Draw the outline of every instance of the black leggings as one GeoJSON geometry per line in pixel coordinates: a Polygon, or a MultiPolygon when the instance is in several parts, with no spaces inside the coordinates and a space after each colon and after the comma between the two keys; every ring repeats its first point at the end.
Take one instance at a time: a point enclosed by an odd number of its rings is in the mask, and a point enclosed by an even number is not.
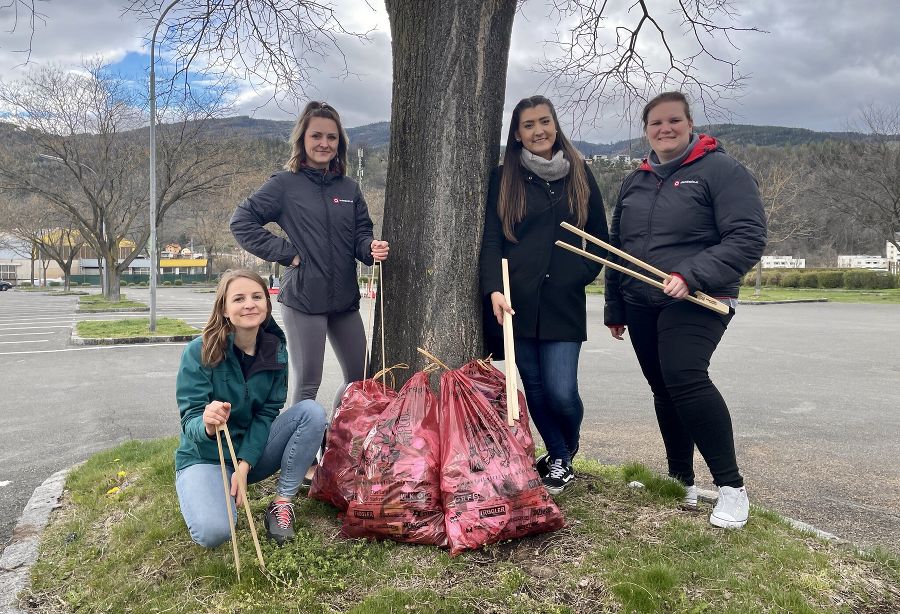
{"type": "Polygon", "coordinates": [[[630,338],[642,370],[652,390],[657,418],[666,451],[669,475],[688,485],[694,484],[693,453],[695,444],[706,462],[717,486],[742,487],[744,482],[737,465],[731,419],[726,403],[708,375],[709,362],[733,315],[724,316],[686,301],[677,301],[663,308],[627,305],[626,320],[630,338]]]}

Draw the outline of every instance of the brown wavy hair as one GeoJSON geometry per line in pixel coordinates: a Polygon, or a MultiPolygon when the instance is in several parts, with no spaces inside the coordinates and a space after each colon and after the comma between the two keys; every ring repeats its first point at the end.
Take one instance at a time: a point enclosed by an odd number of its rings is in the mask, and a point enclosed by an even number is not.
{"type": "Polygon", "coordinates": [[[308,103],[298,118],[290,136],[291,150],[291,156],[283,168],[295,173],[299,172],[300,168],[306,161],[307,157],[304,143],[305,135],[310,119],[314,117],[319,117],[333,120],[337,124],[338,134],[338,147],[336,156],[331,160],[328,171],[341,177],[346,173],[347,163],[348,138],[343,128],[339,114],[334,108],[324,102],[313,101],[308,103]]]}
{"type": "Polygon", "coordinates": [[[514,109],[512,114],[504,156],[498,204],[498,212],[506,239],[514,243],[518,241],[513,232],[513,227],[525,217],[525,173],[521,164],[521,152],[524,146],[514,136],[519,127],[521,111],[541,105],[548,105],[557,131],[553,149],[554,154],[561,150],[570,164],[567,180],[567,193],[570,212],[576,217],[576,225],[583,229],[588,217],[589,186],[583,157],[575,148],[562,132],[555,109],[550,100],[543,96],[535,95],[521,100],[514,109]]]}
{"type": "Polygon", "coordinates": [[[214,368],[224,360],[228,341],[228,335],[234,331],[234,327],[225,316],[225,305],[228,288],[231,282],[239,278],[246,278],[259,284],[263,291],[266,298],[267,314],[266,321],[271,317],[272,307],[266,283],[256,272],[244,269],[240,269],[226,272],[220,278],[216,292],[212,313],[202,333],[202,344],[201,359],[204,366],[214,368]]]}

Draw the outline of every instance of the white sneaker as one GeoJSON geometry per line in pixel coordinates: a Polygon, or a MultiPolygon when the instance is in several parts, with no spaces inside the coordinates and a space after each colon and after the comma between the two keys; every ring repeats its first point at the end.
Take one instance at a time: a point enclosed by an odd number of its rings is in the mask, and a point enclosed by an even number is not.
{"type": "Polygon", "coordinates": [[[698,491],[696,485],[686,486],[686,494],[683,501],[683,505],[687,507],[696,508],[698,501],[698,491]]]}
{"type": "Polygon", "coordinates": [[[749,514],[749,500],[744,487],[738,488],[724,486],[719,488],[719,494],[717,502],[709,520],[711,524],[718,527],[736,529],[741,528],[746,524],[749,514]]]}

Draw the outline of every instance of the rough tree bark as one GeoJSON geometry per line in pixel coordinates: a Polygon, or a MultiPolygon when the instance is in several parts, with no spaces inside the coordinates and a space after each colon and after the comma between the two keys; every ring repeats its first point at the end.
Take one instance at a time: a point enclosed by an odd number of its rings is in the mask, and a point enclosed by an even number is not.
{"type": "MultiPolygon", "coordinates": [[[[489,172],[498,159],[509,46],[516,0],[468,0],[449,3],[416,3],[388,0],[386,6],[391,24],[393,55],[393,85],[390,150],[383,238],[391,242],[391,255],[385,266],[385,344],[388,364],[404,362],[415,368],[424,366],[425,361],[415,349],[422,346],[453,368],[482,353],[482,344],[477,266],[489,172]]],[[[373,368],[381,366],[380,322],[376,317],[373,368]]]]}

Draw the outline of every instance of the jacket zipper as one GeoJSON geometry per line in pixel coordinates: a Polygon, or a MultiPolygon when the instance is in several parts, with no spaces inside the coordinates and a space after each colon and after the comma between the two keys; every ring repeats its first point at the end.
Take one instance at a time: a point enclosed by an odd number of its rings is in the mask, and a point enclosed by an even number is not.
{"type": "MultiPolygon", "coordinates": [[[[661,190],[664,180],[658,177],[657,176],[656,192],[649,211],[648,214],[647,231],[641,256],[642,260],[647,261],[647,252],[651,237],[652,227],[652,217],[661,192],[661,190]]],[[[640,284],[643,288],[648,304],[652,304],[652,300],[649,286],[645,284],[640,284]]]]}
{"type": "MultiPolygon", "coordinates": [[[[322,201],[325,207],[326,227],[326,238],[329,250],[333,255],[334,248],[332,242],[332,228],[331,224],[329,203],[325,191],[324,174],[320,186],[320,192],[322,201]]],[[[334,259],[332,257],[330,262],[329,271],[328,298],[328,303],[329,311],[334,310],[334,259]]]]}

